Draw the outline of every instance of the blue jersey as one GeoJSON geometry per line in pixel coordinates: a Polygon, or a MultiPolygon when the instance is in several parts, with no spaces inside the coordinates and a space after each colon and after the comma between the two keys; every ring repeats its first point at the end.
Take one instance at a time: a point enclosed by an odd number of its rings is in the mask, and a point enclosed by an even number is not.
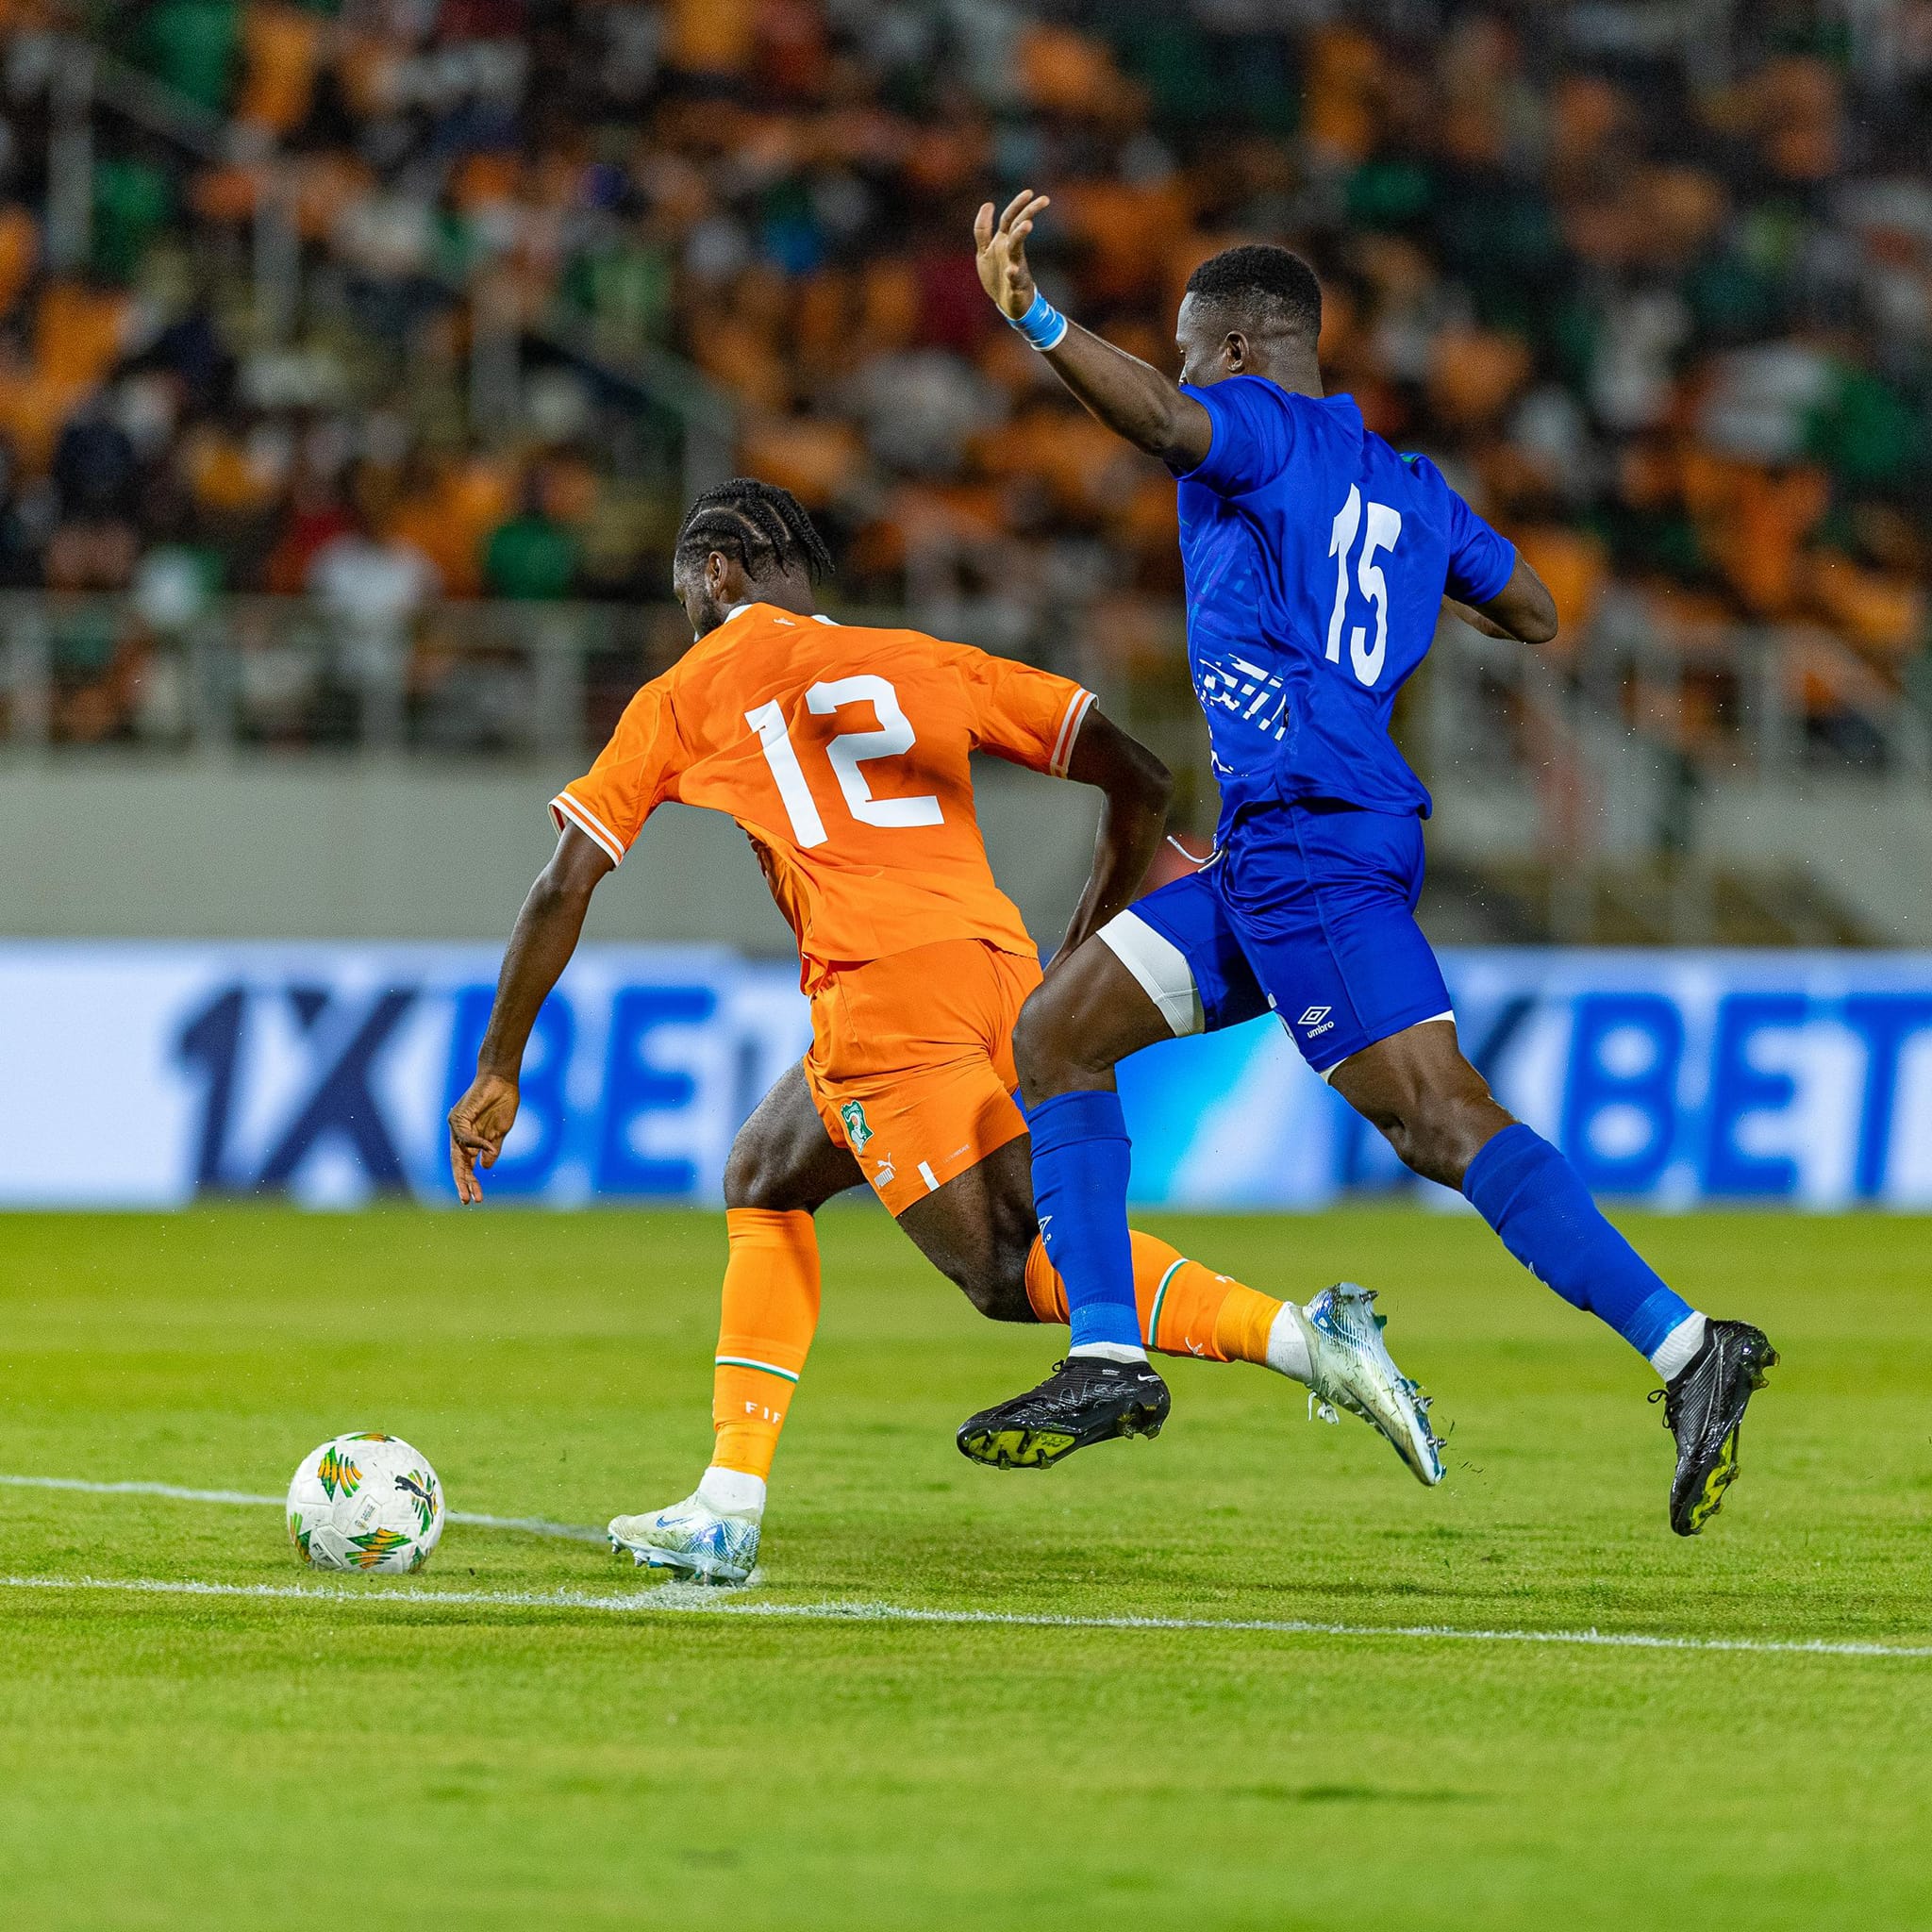
{"type": "Polygon", "coordinates": [[[1189,391],[1210,413],[1212,444],[1201,465],[1178,479],[1179,525],[1188,595],[1188,642],[1192,682],[1207,717],[1223,803],[1223,837],[1244,806],[1321,798],[1386,812],[1428,814],[1430,798],[1388,735],[1394,697],[1430,647],[1444,593],[1478,605],[1502,592],[1514,571],[1515,550],[1475,515],[1425,458],[1402,456],[1366,428],[1353,398],[1293,395],[1263,377],[1239,376],[1189,391]]]}

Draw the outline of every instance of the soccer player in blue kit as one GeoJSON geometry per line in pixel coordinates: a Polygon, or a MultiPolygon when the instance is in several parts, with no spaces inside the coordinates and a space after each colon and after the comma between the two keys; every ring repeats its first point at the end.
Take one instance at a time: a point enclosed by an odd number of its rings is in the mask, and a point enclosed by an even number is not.
{"type": "Polygon", "coordinates": [[[1380,1129],[1411,1170],[1462,1192],[1521,1262],[1565,1299],[1605,1322],[1654,1364],[1677,1452],[1669,1519],[1679,1535],[1698,1534],[1734,1477],[1743,1409],[1777,1355],[1757,1326],[1705,1317],[1660,1279],[1602,1214],[1563,1154],[1500,1107],[1458,1048],[1451,1002],[1436,958],[1416,922],[1429,798],[1388,735],[1393,698],[1430,647],[1443,604],[1491,635],[1538,645],[1556,636],[1556,608],[1533,569],[1463,502],[1426,458],[1402,455],[1368,429],[1349,395],[1324,396],[1318,364],[1321,287],[1305,261],[1280,246],[1234,246],[1195,269],[1179,311],[1180,384],[1067,320],[1037,292],[1024,242],[1048,200],[1024,190],[997,218],[988,203],[974,225],[980,279],[1004,314],[1092,415],[1175,474],[1192,682],[1208,721],[1223,803],[1214,855],[1204,868],[1144,897],[1051,969],[1022,1012],[1015,1038],[1041,1232],[1069,1291],[1071,1354],[1039,1388],[971,1418],[958,1438],[967,1457],[1000,1467],[1043,1466],[1088,1442],[1158,1432],[1169,1410],[1168,1389],[1147,1361],[1136,1316],[1125,1215],[1130,1150],[1112,1073],[1119,1059],[1161,1039],[1219,1029],[1274,1009],[1313,1069],[1380,1129]]]}

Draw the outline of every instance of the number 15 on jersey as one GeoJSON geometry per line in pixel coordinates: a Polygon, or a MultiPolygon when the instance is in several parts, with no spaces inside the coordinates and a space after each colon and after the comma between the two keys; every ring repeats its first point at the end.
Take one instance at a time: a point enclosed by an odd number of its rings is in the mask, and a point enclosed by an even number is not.
{"type": "Polygon", "coordinates": [[[1374,608],[1374,641],[1369,645],[1367,625],[1354,625],[1349,632],[1350,663],[1359,682],[1373,688],[1380,675],[1388,655],[1389,591],[1383,572],[1375,560],[1378,552],[1392,552],[1403,526],[1401,513],[1389,505],[1372,501],[1366,505],[1366,529],[1364,533],[1364,504],[1359,489],[1351,485],[1346,501],[1333,522],[1329,555],[1337,559],[1336,595],[1327,633],[1325,657],[1332,663],[1341,661],[1342,633],[1351,592],[1349,575],[1350,556],[1359,533],[1362,537],[1357,578],[1361,594],[1374,608]]]}

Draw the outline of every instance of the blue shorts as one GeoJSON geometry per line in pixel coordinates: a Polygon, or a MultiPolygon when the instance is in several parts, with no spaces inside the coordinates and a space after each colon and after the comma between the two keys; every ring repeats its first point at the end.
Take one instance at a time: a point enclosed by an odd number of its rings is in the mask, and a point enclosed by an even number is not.
{"type": "Polygon", "coordinates": [[[1225,847],[1201,870],[1157,890],[1111,921],[1100,935],[1159,1008],[1175,1036],[1216,1031],[1274,1009],[1309,1065],[1324,1077],[1354,1054],[1413,1024],[1454,1017],[1440,965],[1413,916],[1424,872],[1420,818],[1323,805],[1274,806],[1241,815],[1225,847]]]}

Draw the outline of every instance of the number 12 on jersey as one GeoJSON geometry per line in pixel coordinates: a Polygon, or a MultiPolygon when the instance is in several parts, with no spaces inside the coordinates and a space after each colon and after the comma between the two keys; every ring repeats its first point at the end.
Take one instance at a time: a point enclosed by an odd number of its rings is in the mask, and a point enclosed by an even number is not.
{"type": "MultiPolygon", "coordinates": [[[[815,684],[807,691],[807,707],[814,715],[833,715],[844,706],[871,702],[877,717],[877,730],[838,733],[825,746],[825,754],[852,818],[863,824],[888,828],[939,825],[944,820],[937,795],[876,799],[860,766],[867,761],[905,755],[916,743],[916,733],[900,706],[894,687],[881,676],[863,675],[815,684]]],[[[777,699],[743,714],[760,743],[799,847],[808,849],[827,842],[829,837],[777,699]]]]}

